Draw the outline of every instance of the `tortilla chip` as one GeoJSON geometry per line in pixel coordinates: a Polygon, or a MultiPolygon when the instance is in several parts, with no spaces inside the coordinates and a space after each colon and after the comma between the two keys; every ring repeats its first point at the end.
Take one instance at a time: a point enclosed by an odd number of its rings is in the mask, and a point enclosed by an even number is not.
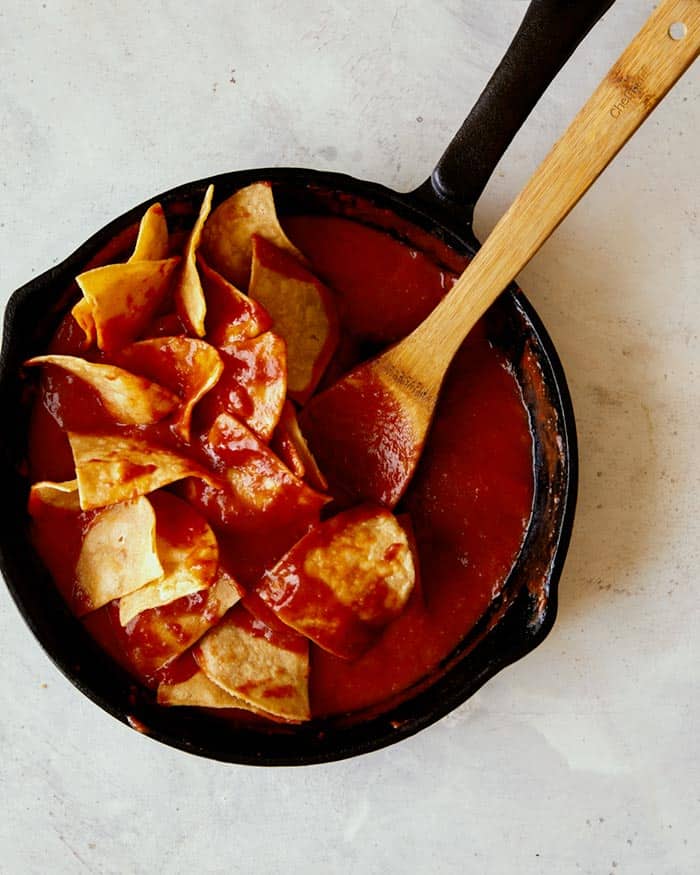
{"type": "Polygon", "coordinates": [[[92,304],[88,299],[83,297],[73,307],[71,313],[73,317],[84,333],[86,346],[92,346],[96,340],[96,329],[92,311],[92,304]]]}
{"type": "Polygon", "coordinates": [[[185,456],[168,449],[135,434],[85,434],[69,432],[68,436],[76,467],[81,509],[85,510],[97,508],[145,495],[173,482],[189,477],[200,477],[209,482],[213,480],[204,468],[185,456]]]}
{"type": "Polygon", "coordinates": [[[220,413],[230,413],[245,423],[262,441],[269,441],[280,417],[286,394],[286,353],[284,341],[270,331],[255,338],[233,342],[220,350],[223,363],[223,373],[216,385],[202,401],[198,409],[204,422],[212,423],[220,413]]]}
{"type": "Polygon", "coordinates": [[[62,355],[46,355],[33,358],[25,362],[26,366],[49,364],[60,368],[76,376],[92,387],[98,396],[104,408],[117,424],[130,425],[144,425],[156,422],[168,415],[179,403],[178,397],[158,384],[110,364],[93,363],[79,357],[62,355]]]}
{"type": "Polygon", "coordinates": [[[252,272],[249,292],[251,297],[263,305],[273,320],[273,330],[287,342],[288,392],[291,398],[303,404],[313,392],[331,358],[338,341],[338,321],[331,293],[319,280],[291,256],[257,235],[253,240],[252,272]]]}
{"type": "MultiPolygon", "coordinates": [[[[176,257],[157,261],[134,261],[123,264],[112,264],[90,270],[79,275],[76,280],[91,308],[91,316],[94,323],[98,347],[104,351],[114,351],[135,340],[145,329],[170,292],[173,274],[180,260],[176,257]]],[[[78,304],[78,313],[85,318],[81,308],[87,309],[85,305],[78,304]]]]}
{"type": "Polygon", "coordinates": [[[163,208],[159,202],[150,206],[141,219],[138,235],[133,253],[128,262],[141,261],[156,261],[165,259],[168,254],[168,230],[163,208]]]}
{"type": "Polygon", "coordinates": [[[181,401],[181,409],[173,423],[173,428],[185,441],[189,441],[191,416],[195,405],[218,381],[224,369],[220,355],[214,347],[204,341],[182,336],[152,338],[137,342],[123,349],[117,357],[118,361],[130,369],[163,385],[178,395],[181,401]]]}
{"type": "Polygon", "coordinates": [[[31,530],[32,540],[37,552],[66,603],[74,610],[75,569],[82,545],[83,531],[96,512],[83,513],[80,509],[76,480],[59,483],[44,481],[35,484],[31,487],[28,505],[28,510],[32,523],[31,530]]]}
{"type": "Polygon", "coordinates": [[[210,429],[204,448],[224,486],[192,479],[186,483],[186,497],[211,520],[222,527],[238,533],[251,533],[263,536],[266,531],[283,529],[290,524],[302,532],[318,519],[320,509],[329,498],[316,492],[293,475],[266,446],[244,425],[229,414],[220,414],[210,429]]]}
{"type": "Polygon", "coordinates": [[[188,331],[200,337],[204,336],[205,328],[206,302],[196,263],[196,251],[200,243],[204,224],[209,214],[214,190],[214,186],[210,184],[205,194],[199,214],[186,243],[183,260],[174,295],[177,311],[188,331]]]}
{"type": "Polygon", "coordinates": [[[401,612],[409,598],[415,581],[415,570],[407,536],[393,515],[382,506],[364,505],[341,513],[311,529],[265,576],[256,593],[281,619],[325,649],[343,658],[356,658],[370,646],[384,626],[401,612]]]}
{"type": "Polygon", "coordinates": [[[207,265],[202,256],[198,255],[198,263],[202,285],[206,300],[206,336],[210,343],[220,348],[232,342],[256,337],[269,329],[272,323],[270,316],[261,305],[241,292],[216,271],[207,265]]]}
{"type": "Polygon", "coordinates": [[[156,550],[163,569],[162,576],[119,600],[119,618],[122,625],[127,625],[135,616],[143,611],[171,603],[177,599],[208,588],[215,580],[218,567],[218,546],[216,537],[204,518],[186,502],[166,492],[159,491],[148,496],[156,515],[156,550]]]}
{"type": "Polygon", "coordinates": [[[251,260],[251,238],[256,234],[290,253],[301,261],[305,261],[304,257],[289,240],[282,229],[277,218],[271,185],[267,182],[258,182],[240,190],[219,205],[206,222],[203,233],[201,247],[208,264],[239,288],[246,289],[249,283],[251,260]]]}
{"type": "Polygon", "coordinates": [[[30,489],[29,508],[29,514],[33,514],[33,508],[38,504],[43,504],[63,509],[79,511],[80,509],[77,480],[60,482],[42,481],[33,484],[30,489]]]}
{"type": "Polygon", "coordinates": [[[328,490],[328,482],[318,466],[314,457],[301,431],[294,406],[291,402],[286,401],[272,439],[270,446],[285,464],[299,477],[305,480],[314,488],[324,492],[328,490]]]}
{"type": "Polygon", "coordinates": [[[162,705],[177,706],[193,706],[213,708],[246,708],[245,703],[226,692],[223,688],[212,682],[202,670],[197,667],[195,671],[186,679],[172,682],[162,681],[157,688],[157,702],[162,705]]]}
{"type": "Polygon", "coordinates": [[[182,654],[200,639],[240,599],[242,591],[236,582],[223,570],[219,568],[216,581],[208,588],[160,607],[141,612],[124,628],[118,622],[118,607],[112,606],[113,625],[122,650],[130,662],[141,675],[148,679],[153,679],[158,671],[182,654]]]}
{"type": "Polygon", "coordinates": [[[191,651],[187,651],[170,665],[163,669],[164,679],[160,681],[157,690],[157,702],[162,705],[236,709],[251,712],[261,717],[280,723],[288,723],[289,721],[253,707],[241,699],[231,695],[211,680],[198,666],[191,655],[191,651]]]}
{"type": "Polygon", "coordinates": [[[300,636],[280,636],[251,615],[242,607],[238,606],[228,613],[218,625],[202,638],[194,650],[195,660],[209,678],[228,693],[256,709],[293,722],[300,722],[310,719],[308,687],[309,664],[308,643],[300,636]]]}
{"type": "Polygon", "coordinates": [[[162,575],[163,571],[156,549],[156,519],[152,506],[144,496],[134,500],[113,505],[102,510],[94,517],[85,534],[76,567],[76,600],[79,604],[78,615],[83,615],[143,586],[162,575]]]}
{"type": "Polygon", "coordinates": [[[282,420],[281,418],[270,442],[270,446],[278,457],[289,469],[292,473],[300,479],[304,479],[306,469],[302,458],[296,446],[284,429],[282,425],[282,420]]]}

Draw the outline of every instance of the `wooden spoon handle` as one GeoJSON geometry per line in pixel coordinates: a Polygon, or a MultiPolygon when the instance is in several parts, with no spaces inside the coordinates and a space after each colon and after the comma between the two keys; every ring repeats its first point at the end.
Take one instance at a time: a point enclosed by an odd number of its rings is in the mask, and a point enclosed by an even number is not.
{"type": "Polygon", "coordinates": [[[405,366],[417,365],[425,378],[433,368],[437,379],[470,329],[508,284],[527,263],[700,52],[700,0],[663,0],[578,114],[499,222],[446,298],[405,342],[405,366]],[[414,350],[420,361],[412,361],[414,350]]]}

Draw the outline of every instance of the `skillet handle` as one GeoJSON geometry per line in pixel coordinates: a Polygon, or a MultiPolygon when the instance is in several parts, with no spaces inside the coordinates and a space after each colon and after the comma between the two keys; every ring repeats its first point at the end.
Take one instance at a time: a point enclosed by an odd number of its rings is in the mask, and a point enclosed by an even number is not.
{"type": "Polygon", "coordinates": [[[430,178],[412,193],[420,200],[436,202],[471,225],[474,208],[493,171],[517,132],[558,72],[593,26],[615,0],[532,0],[519,29],[500,63],[468,116],[437,164],[430,178]]]}

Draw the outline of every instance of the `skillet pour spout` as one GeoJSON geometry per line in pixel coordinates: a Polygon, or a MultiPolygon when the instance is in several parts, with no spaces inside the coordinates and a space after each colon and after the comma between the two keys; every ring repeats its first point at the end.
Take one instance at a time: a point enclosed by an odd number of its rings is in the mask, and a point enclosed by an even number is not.
{"type": "Polygon", "coordinates": [[[0,403],[19,414],[3,427],[1,466],[10,506],[16,509],[1,534],[0,562],[7,585],[20,611],[47,654],[74,685],[114,717],[168,745],[216,760],[259,765],[298,765],[337,760],[381,748],[425,728],[469,698],[491,676],[541,643],[556,617],[557,588],[572,527],[577,483],[575,423],[565,377],[554,346],[532,306],[514,285],[486,315],[489,339],[508,358],[527,408],[533,437],[535,484],[532,514],[520,552],[500,593],[475,627],[430,675],[381,708],[371,708],[294,727],[234,726],[208,714],[156,706],[152,696],[100,649],[62,601],[32,545],[26,513],[28,486],[25,469],[30,404],[21,363],[45,348],[60,319],[75,300],[74,277],[90,265],[103,263],[121,250],[148,205],[159,200],[173,229],[191,226],[206,188],[214,183],[218,202],[254,181],[270,181],[281,217],[308,214],[339,216],[385,231],[457,273],[479,247],[470,227],[474,205],[501,155],[539,97],[579,42],[611,3],[534,0],[501,65],[428,181],[408,195],[345,175],[290,168],[265,168],[233,172],[179,186],[124,214],[96,233],[69,258],[16,291],[7,306],[0,364],[0,403]]]}

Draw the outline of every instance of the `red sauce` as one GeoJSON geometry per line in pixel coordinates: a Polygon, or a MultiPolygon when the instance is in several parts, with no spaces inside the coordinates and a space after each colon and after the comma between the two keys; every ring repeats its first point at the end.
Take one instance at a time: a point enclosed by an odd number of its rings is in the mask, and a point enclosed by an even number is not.
{"type": "MultiPolygon", "coordinates": [[[[516,382],[501,354],[490,345],[480,324],[463,345],[447,375],[430,435],[416,474],[397,511],[410,514],[420,565],[420,582],[403,613],[387,626],[377,642],[359,658],[348,662],[311,644],[310,690],[313,715],[343,712],[380,703],[421,678],[446,656],[482,616],[501,587],[519,551],[530,514],[533,492],[532,445],[527,414],[516,382]]],[[[405,335],[423,319],[450,287],[452,276],[420,252],[410,249],[385,233],[339,217],[293,217],[284,222],[288,236],[308,258],[312,269],[333,291],[341,321],[342,342],[328,371],[335,376],[358,364],[360,350],[385,344],[405,335]]],[[[282,634],[281,624],[254,593],[256,582],[305,531],[286,531],[289,520],[281,513],[279,532],[242,531],[235,535],[215,525],[224,567],[248,590],[243,600],[260,634],[282,634]]],[[[135,674],[154,684],[153,660],[161,647],[152,637],[153,628],[166,628],[173,643],[193,633],[170,622],[179,613],[176,605],[158,609],[152,623],[136,619],[122,631],[113,605],[86,618],[86,624],[111,653],[126,642],[137,654],[135,674]]],[[[30,443],[30,468],[32,479],[69,479],[73,476],[64,436],[42,402],[36,405],[30,443]]],[[[266,450],[243,434],[225,435],[215,448],[209,447],[207,463],[214,470],[240,457],[264,454],[266,450]]],[[[51,351],[79,352],[69,316],[51,351]]],[[[289,482],[300,511],[319,514],[319,504],[289,482]]],[[[217,497],[201,486],[196,507],[208,504],[225,520],[228,509],[217,505],[217,497]]],[[[172,677],[186,678],[194,669],[189,656],[172,665],[172,677]]],[[[197,610],[201,596],[190,596],[187,605],[197,610]]],[[[367,428],[371,428],[373,410],[366,410],[367,428]]]]}
{"type": "Polygon", "coordinates": [[[459,353],[446,381],[430,437],[415,477],[401,505],[409,511],[415,531],[421,570],[424,604],[413,602],[387,629],[378,644],[356,662],[344,662],[314,647],[311,674],[312,704],[315,712],[331,712],[370,705],[396,692],[419,678],[418,666],[430,667],[444,658],[479,619],[501,587],[518,553],[530,513],[533,489],[532,447],[526,414],[515,381],[481,333],[475,331],[459,353]]]}
{"type": "MultiPolygon", "coordinates": [[[[432,428],[416,474],[399,508],[409,510],[416,537],[424,601],[413,598],[401,616],[387,627],[379,642],[360,658],[350,663],[312,645],[310,680],[313,714],[337,713],[378,703],[418,680],[450,652],[482,616],[501,587],[519,551],[531,511],[533,488],[532,442],[527,413],[517,383],[502,355],[488,343],[482,323],[478,324],[459,351],[447,375],[432,428]]],[[[343,328],[362,338],[388,342],[411,331],[444,294],[453,279],[421,254],[416,254],[386,234],[342,218],[299,217],[286,221],[286,232],[339,297],[340,312],[347,315],[343,328]]]]}

